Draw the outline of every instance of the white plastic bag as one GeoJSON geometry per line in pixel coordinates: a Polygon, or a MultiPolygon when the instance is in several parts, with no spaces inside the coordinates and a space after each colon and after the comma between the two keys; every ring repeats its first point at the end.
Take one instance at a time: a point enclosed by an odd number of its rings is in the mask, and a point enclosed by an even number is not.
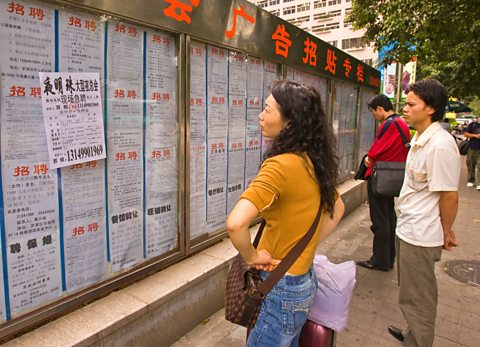
{"type": "Polygon", "coordinates": [[[338,264],[334,264],[329,261],[325,255],[316,254],[314,261],[314,268],[318,283],[318,287],[314,301],[308,319],[326,327],[328,327],[338,332],[346,328],[348,319],[348,310],[356,280],[355,281],[356,270],[354,261],[349,261],[338,264]]]}

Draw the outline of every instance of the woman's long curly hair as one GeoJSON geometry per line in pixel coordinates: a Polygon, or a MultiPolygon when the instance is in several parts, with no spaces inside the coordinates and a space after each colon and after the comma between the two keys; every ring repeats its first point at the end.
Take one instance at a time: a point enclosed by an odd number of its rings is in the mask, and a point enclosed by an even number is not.
{"type": "Polygon", "coordinates": [[[336,154],[336,139],[331,125],[328,121],[322,106],[320,96],[314,88],[291,81],[281,80],[272,83],[271,94],[279,106],[281,116],[287,125],[282,129],[278,136],[273,139],[272,147],[265,155],[265,159],[284,153],[295,153],[299,154],[306,152],[313,164],[316,178],[321,194],[321,208],[333,215],[338,173],[338,158],[336,154]]]}

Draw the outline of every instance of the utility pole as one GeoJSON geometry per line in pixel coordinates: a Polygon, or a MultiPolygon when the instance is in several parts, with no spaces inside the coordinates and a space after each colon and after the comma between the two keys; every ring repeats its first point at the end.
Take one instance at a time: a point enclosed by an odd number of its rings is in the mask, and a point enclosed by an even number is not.
{"type": "Polygon", "coordinates": [[[397,78],[395,100],[395,112],[396,114],[400,114],[400,109],[402,93],[402,85],[403,65],[399,62],[397,60],[397,64],[396,68],[397,68],[396,74],[397,78]]]}

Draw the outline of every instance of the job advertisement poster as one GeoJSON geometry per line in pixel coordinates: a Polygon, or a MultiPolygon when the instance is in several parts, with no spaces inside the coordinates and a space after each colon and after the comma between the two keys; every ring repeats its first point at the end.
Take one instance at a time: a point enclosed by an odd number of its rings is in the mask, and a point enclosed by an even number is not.
{"type": "MultiPolygon", "coordinates": [[[[4,277],[3,268],[3,260],[1,256],[0,258],[0,309],[0,322],[2,322],[6,320],[6,309],[5,302],[4,297],[5,299],[4,288],[4,280],[3,275],[4,277]]],[[[0,247],[4,248],[0,239],[0,247]]],[[[0,203],[0,208],[3,208],[1,201],[0,203]]],[[[2,228],[0,226],[0,232],[3,232],[2,228]]],[[[0,218],[0,223],[1,221],[1,216],[0,218]]],[[[1,188],[0,191],[1,193],[1,188]]]]}
{"type": "Polygon", "coordinates": [[[206,67],[206,45],[198,42],[191,42],[189,50],[190,64],[190,134],[190,207],[190,238],[193,239],[207,232],[206,221],[206,128],[207,124],[206,117],[207,113],[206,90],[206,67]]]}
{"type": "Polygon", "coordinates": [[[166,33],[146,31],[146,96],[147,100],[146,113],[145,141],[146,217],[146,252],[147,258],[158,256],[177,247],[177,217],[178,213],[177,194],[178,161],[177,146],[179,135],[179,129],[177,120],[175,46],[175,37],[166,33]]]}
{"type": "MultiPolygon", "coordinates": [[[[106,276],[107,266],[106,211],[105,160],[93,160],[85,163],[75,164],[61,168],[61,181],[64,251],[65,283],[67,292],[78,290],[102,280],[106,276]]],[[[74,13],[61,9],[59,13],[59,55],[59,71],[66,72],[97,72],[102,82],[104,70],[104,50],[105,22],[94,16],[84,14],[74,13]]],[[[103,94],[103,86],[100,82],[100,89],[103,94]]]]}
{"type": "MultiPolygon", "coordinates": [[[[277,70],[277,64],[268,61],[264,61],[263,90],[263,107],[265,107],[265,102],[270,94],[272,83],[279,78],[277,70]]],[[[261,149],[262,153],[261,155],[263,159],[263,157],[267,151],[271,148],[272,140],[271,138],[266,138],[262,136],[262,142],[261,149]]],[[[290,71],[292,74],[289,78],[293,81],[293,70],[289,68],[286,72],[290,71]]]]}
{"type": "Polygon", "coordinates": [[[244,189],[245,157],[245,138],[246,116],[246,58],[244,54],[237,52],[229,52],[229,114],[228,129],[228,172],[227,195],[227,214],[230,212],[238,201],[240,196],[244,189]]]}
{"type": "Polygon", "coordinates": [[[111,271],[115,272],[132,266],[143,259],[143,136],[143,92],[142,87],[143,77],[143,31],[134,25],[109,20],[108,25],[107,64],[107,110],[106,119],[108,158],[107,164],[108,190],[108,216],[110,260],[111,271]]]}
{"type": "Polygon", "coordinates": [[[70,292],[98,282],[106,276],[106,235],[105,184],[104,179],[99,179],[105,168],[105,159],[72,165],[62,170],[62,198],[65,264],[66,289],[70,292]]]}
{"type": "Polygon", "coordinates": [[[207,121],[208,131],[207,174],[207,224],[210,232],[216,231],[224,225],[226,213],[226,201],[227,153],[228,119],[228,51],[214,46],[208,46],[208,57],[207,61],[208,67],[207,83],[208,101],[208,114],[207,121]]]}
{"type": "Polygon", "coordinates": [[[40,72],[39,74],[42,91],[42,103],[45,129],[51,168],[57,168],[102,159],[106,157],[104,132],[99,73],[74,73],[40,72]]]}
{"type": "Polygon", "coordinates": [[[57,179],[56,171],[49,166],[47,143],[43,121],[41,90],[38,75],[40,71],[52,71],[54,66],[54,9],[44,4],[19,1],[1,1],[0,18],[0,41],[9,44],[0,50],[1,89],[0,94],[1,162],[6,251],[6,267],[9,293],[10,311],[13,316],[46,303],[60,296],[62,289],[60,260],[57,179]]]}
{"type": "Polygon", "coordinates": [[[261,161],[261,133],[259,125],[259,115],[262,111],[263,79],[263,60],[249,56],[247,63],[247,107],[246,130],[246,139],[245,182],[245,187],[249,187],[248,186],[256,175],[259,169],[261,161]]]}
{"type": "Polygon", "coordinates": [[[99,72],[101,81],[103,76],[104,50],[105,26],[105,22],[98,17],[86,14],[81,14],[77,12],[71,12],[63,8],[59,12],[59,31],[58,35],[59,47],[59,72],[99,72]]]}

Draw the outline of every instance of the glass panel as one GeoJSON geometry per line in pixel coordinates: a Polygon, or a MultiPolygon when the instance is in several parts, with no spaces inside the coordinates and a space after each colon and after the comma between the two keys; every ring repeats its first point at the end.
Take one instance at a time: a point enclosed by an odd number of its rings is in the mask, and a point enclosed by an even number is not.
{"type": "Polygon", "coordinates": [[[344,182],[355,170],[355,139],[357,131],[356,117],[357,89],[355,86],[341,82],[335,82],[333,86],[333,109],[332,122],[334,130],[337,135],[337,153],[339,157],[339,180],[344,182]]]}

